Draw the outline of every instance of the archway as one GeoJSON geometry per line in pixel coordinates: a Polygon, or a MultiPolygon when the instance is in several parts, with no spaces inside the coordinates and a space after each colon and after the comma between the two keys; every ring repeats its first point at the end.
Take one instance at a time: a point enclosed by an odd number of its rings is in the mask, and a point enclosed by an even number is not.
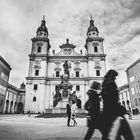
{"type": "Polygon", "coordinates": [[[23,103],[19,102],[17,106],[17,113],[23,113],[23,103]]]}
{"type": "Polygon", "coordinates": [[[15,102],[14,107],[14,113],[17,113],[17,102],[15,102]]]}
{"type": "Polygon", "coordinates": [[[8,112],[9,104],[9,100],[6,100],[6,105],[5,114],[9,113],[8,112]]]}
{"type": "Polygon", "coordinates": [[[10,106],[10,113],[12,113],[13,103],[13,101],[11,101],[10,106]]]}

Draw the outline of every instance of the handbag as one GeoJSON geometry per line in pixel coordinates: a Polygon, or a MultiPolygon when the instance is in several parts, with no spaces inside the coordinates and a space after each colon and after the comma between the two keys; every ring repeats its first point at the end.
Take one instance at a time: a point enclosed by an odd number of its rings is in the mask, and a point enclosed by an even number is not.
{"type": "Polygon", "coordinates": [[[123,138],[125,140],[134,140],[134,137],[130,126],[128,122],[124,116],[122,117],[118,116],[113,123],[111,128],[110,131],[109,136],[108,134],[108,139],[115,140],[121,140],[123,138]]]}

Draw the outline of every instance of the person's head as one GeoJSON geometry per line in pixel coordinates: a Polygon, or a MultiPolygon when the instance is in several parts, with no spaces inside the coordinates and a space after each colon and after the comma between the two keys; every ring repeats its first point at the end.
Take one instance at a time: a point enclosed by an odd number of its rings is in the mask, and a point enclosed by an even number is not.
{"type": "Polygon", "coordinates": [[[110,69],[106,74],[104,78],[114,80],[116,79],[116,76],[118,76],[118,72],[114,71],[116,70],[110,69]]]}
{"type": "Polygon", "coordinates": [[[101,84],[98,82],[94,81],[91,85],[90,88],[95,90],[99,90],[101,88],[101,84]]]}

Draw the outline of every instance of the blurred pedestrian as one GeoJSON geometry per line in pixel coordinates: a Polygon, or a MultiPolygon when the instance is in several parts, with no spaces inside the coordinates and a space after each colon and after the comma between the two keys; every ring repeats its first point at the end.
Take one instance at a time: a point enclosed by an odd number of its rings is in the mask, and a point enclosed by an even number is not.
{"type": "Polygon", "coordinates": [[[73,121],[73,126],[77,125],[76,118],[76,104],[73,100],[72,102],[71,111],[71,118],[73,121]]]}
{"type": "Polygon", "coordinates": [[[132,111],[130,105],[129,100],[127,100],[127,110],[129,117],[130,120],[132,120],[132,111]]]}
{"type": "Polygon", "coordinates": [[[27,114],[28,114],[28,117],[30,117],[30,109],[27,114]]]}
{"type": "Polygon", "coordinates": [[[119,94],[117,86],[115,82],[116,76],[118,76],[118,73],[114,70],[109,70],[105,76],[104,75],[104,80],[102,84],[102,89],[103,107],[103,136],[102,140],[122,140],[121,137],[122,135],[125,140],[134,140],[134,138],[130,127],[127,121],[124,116],[127,112],[124,107],[119,104],[119,94]],[[113,129],[117,126],[119,127],[115,128],[116,131],[114,137],[113,135],[113,139],[111,136],[113,129]],[[118,124],[120,125],[115,125],[118,124]]]}
{"type": "Polygon", "coordinates": [[[66,108],[67,118],[68,116],[67,121],[67,126],[69,127],[70,126],[71,114],[71,103],[69,102],[66,106],[66,108]]]}
{"type": "Polygon", "coordinates": [[[86,134],[84,140],[90,140],[93,134],[95,129],[99,129],[101,132],[101,121],[100,106],[100,96],[99,98],[100,94],[98,92],[99,89],[101,89],[101,87],[100,83],[99,83],[95,81],[96,82],[93,82],[90,88],[87,93],[88,97],[88,100],[85,105],[85,109],[88,111],[87,118],[87,125],[88,129],[86,134]]]}

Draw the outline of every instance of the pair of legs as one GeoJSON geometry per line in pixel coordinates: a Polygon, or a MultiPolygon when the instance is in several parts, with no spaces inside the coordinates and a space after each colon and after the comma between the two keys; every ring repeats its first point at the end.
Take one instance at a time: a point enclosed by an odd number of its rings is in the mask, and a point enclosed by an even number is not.
{"type": "Polygon", "coordinates": [[[73,123],[74,121],[73,126],[77,125],[76,118],[77,117],[72,117],[73,123]]]}
{"type": "Polygon", "coordinates": [[[70,125],[71,114],[68,114],[67,125],[67,126],[71,126],[70,125]]]}
{"type": "Polygon", "coordinates": [[[93,128],[95,127],[88,127],[87,133],[86,134],[84,140],[90,140],[93,134],[95,129],[93,128]]]}

